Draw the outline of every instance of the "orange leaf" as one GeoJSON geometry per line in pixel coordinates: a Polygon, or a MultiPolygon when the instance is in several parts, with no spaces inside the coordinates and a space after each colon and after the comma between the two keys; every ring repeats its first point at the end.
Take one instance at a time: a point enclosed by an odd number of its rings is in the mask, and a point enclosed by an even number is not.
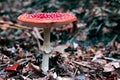
{"type": "Polygon", "coordinates": [[[92,48],[91,49],[90,47],[89,52],[95,54],[96,51],[92,48]]]}
{"type": "Polygon", "coordinates": [[[7,71],[16,71],[19,65],[19,63],[14,63],[13,65],[6,68],[7,71]]]}

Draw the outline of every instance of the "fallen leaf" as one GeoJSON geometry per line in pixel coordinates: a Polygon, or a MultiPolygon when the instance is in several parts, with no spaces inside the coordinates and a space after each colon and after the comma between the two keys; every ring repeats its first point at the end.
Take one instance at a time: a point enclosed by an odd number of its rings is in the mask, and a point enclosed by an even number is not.
{"type": "Polygon", "coordinates": [[[60,45],[56,47],[52,50],[60,53],[64,53],[64,50],[69,47],[66,45],[60,45]]]}
{"type": "Polygon", "coordinates": [[[114,67],[110,64],[109,63],[107,64],[102,68],[104,68],[104,72],[109,72],[114,71],[114,67]]]}
{"type": "Polygon", "coordinates": [[[91,53],[95,54],[96,50],[95,52],[95,49],[91,48],[90,47],[88,51],[91,53]]]}
{"type": "Polygon", "coordinates": [[[16,57],[21,58],[25,56],[25,54],[24,53],[20,53],[16,55],[16,57]]]}
{"type": "Polygon", "coordinates": [[[114,61],[113,61],[108,64],[110,64],[116,68],[120,68],[120,62],[114,61]]]}
{"type": "Polygon", "coordinates": [[[5,70],[10,71],[16,71],[19,65],[19,63],[14,63],[13,65],[6,68],[5,70]]]}
{"type": "Polygon", "coordinates": [[[70,29],[74,28],[73,27],[73,24],[71,23],[66,25],[65,24],[62,28],[60,27],[55,29],[58,31],[64,31],[70,29]]]}
{"type": "Polygon", "coordinates": [[[30,71],[29,65],[27,64],[24,68],[23,66],[22,73],[23,74],[24,74],[28,72],[29,71],[30,71]]]}
{"type": "Polygon", "coordinates": [[[102,59],[97,59],[92,62],[94,62],[98,63],[102,65],[108,64],[107,63],[107,61],[102,59]]]}
{"type": "Polygon", "coordinates": [[[95,55],[92,60],[93,61],[97,60],[97,59],[102,57],[103,55],[102,51],[100,50],[98,50],[95,54],[94,52],[95,55]]]}
{"type": "Polygon", "coordinates": [[[32,63],[28,63],[28,65],[32,70],[33,68],[33,71],[37,72],[41,72],[42,71],[39,66],[35,65],[32,63]]]}

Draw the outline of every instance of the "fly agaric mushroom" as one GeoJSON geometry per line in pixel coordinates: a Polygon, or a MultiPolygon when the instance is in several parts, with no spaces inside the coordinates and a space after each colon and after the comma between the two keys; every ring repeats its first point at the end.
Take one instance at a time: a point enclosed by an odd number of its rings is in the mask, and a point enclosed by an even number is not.
{"type": "Polygon", "coordinates": [[[19,20],[24,23],[29,25],[35,27],[43,28],[44,30],[44,42],[42,47],[41,50],[45,52],[43,55],[42,68],[42,69],[45,73],[49,68],[48,66],[49,64],[49,54],[46,53],[49,53],[50,53],[52,49],[50,43],[50,32],[52,27],[58,27],[62,25],[67,24],[76,20],[76,18],[73,14],[69,13],[35,13],[31,14],[23,14],[18,17],[18,21],[19,20]]]}

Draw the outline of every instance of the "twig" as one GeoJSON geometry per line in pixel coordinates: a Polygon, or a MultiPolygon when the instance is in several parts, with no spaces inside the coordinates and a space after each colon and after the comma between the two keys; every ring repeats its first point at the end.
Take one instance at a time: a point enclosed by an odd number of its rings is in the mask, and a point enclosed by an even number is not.
{"type": "Polygon", "coordinates": [[[89,27],[85,29],[85,32],[89,33],[87,32],[92,29],[93,25],[97,22],[96,21],[95,19],[89,26],[89,27]]]}
{"type": "Polygon", "coordinates": [[[102,22],[97,28],[96,34],[97,33],[100,31],[100,30],[102,26],[102,22]]]}
{"type": "MultiPolygon", "coordinates": [[[[19,24],[15,24],[9,21],[6,21],[0,20],[0,24],[6,24],[10,25],[5,27],[9,28],[20,29],[21,29],[21,28],[26,30],[30,30],[32,28],[24,26],[23,26],[19,24]]],[[[2,27],[2,26],[1,25],[1,27],[2,27]]]]}
{"type": "Polygon", "coordinates": [[[105,46],[113,46],[117,37],[119,36],[117,35],[113,36],[115,37],[105,46]]]}
{"type": "Polygon", "coordinates": [[[74,73],[73,76],[74,78],[77,72],[78,72],[78,68],[77,68],[74,73]]]}
{"type": "Polygon", "coordinates": [[[103,57],[104,59],[113,61],[117,61],[118,59],[111,58],[107,57],[103,57]]]}
{"type": "Polygon", "coordinates": [[[84,67],[94,70],[96,70],[96,68],[93,68],[89,66],[76,61],[73,61],[73,63],[77,64],[84,67]]]}
{"type": "Polygon", "coordinates": [[[37,35],[36,34],[34,30],[32,33],[36,40],[37,40],[38,48],[40,50],[41,50],[41,46],[37,35]]]}

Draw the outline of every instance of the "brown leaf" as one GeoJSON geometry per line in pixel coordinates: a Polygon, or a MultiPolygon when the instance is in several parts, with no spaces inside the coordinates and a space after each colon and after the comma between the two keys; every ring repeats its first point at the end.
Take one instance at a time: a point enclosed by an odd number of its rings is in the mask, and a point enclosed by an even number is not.
{"type": "Polygon", "coordinates": [[[107,64],[102,68],[104,68],[104,72],[109,72],[114,71],[114,67],[110,64],[109,63],[107,64]]]}
{"type": "Polygon", "coordinates": [[[39,66],[35,65],[32,63],[28,63],[28,65],[32,70],[33,68],[33,71],[37,72],[41,72],[42,71],[39,66]]]}
{"type": "Polygon", "coordinates": [[[103,34],[109,33],[111,30],[105,27],[102,29],[103,34]]]}
{"type": "Polygon", "coordinates": [[[91,53],[95,54],[96,50],[95,52],[95,49],[91,48],[90,47],[88,51],[91,53]]]}
{"type": "Polygon", "coordinates": [[[64,53],[64,50],[69,47],[66,45],[60,45],[56,47],[55,47],[53,51],[59,52],[60,53],[64,53]]]}
{"type": "Polygon", "coordinates": [[[107,63],[107,61],[102,59],[97,59],[94,61],[92,61],[98,63],[102,65],[108,64],[107,63]]]}
{"type": "Polygon", "coordinates": [[[24,68],[23,66],[22,72],[23,74],[29,72],[27,71],[31,71],[30,70],[28,63],[24,68]]]}
{"type": "Polygon", "coordinates": [[[111,61],[113,62],[108,63],[114,66],[116,68],[120,68],[120,62],[115,61],[111,61]]]}
{"type": "Polygon", "coordinates": [[[70,29],[74,28],[73,27],[73,24],[71,23],[66,25],[65,25],[61,28],[56,28],[57,31],[64,31],[70,29]]]}
{"type": "Polygon", "coordinates": [[[95,60],[102,57],[103,56],[103,52],[100,50],[99,50],[93,54],[95,54],[95,55],[92,60],[92,61],[96,61],[95,60]]]}

